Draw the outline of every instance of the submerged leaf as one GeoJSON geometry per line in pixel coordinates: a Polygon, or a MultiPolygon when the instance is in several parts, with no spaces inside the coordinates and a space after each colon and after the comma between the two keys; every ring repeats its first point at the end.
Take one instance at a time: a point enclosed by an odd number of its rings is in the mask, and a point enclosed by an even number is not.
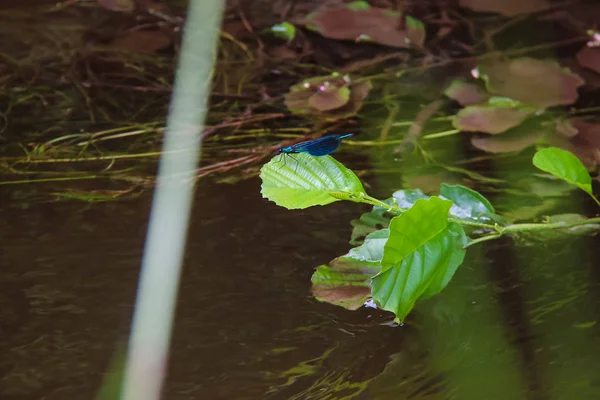
{"type": "Polygon", "coordinates": [[[576,101],[578,97],[577,88],[583,85],[584,81],[577,75],[553,61],[545,61],[527,57],[523,57],[505,62],[497,60],[480,66],[482,77],[486,80],[487,90],[491,93],[510,98],[532,106],[543,108],[560,105],[568,105],[576,101]]]}
{"type": "Polygon", "coordinates": [[[450,98],[456,101],[463,106],[466,106],[486,102],[490,96],[483,88],[473,83],[469,83],[462,80],[454,80],[449,87],[445,90],[444,94],[450,98]]]}
{"type": "Polygon", "coordinates": [[[332,39],[359,41],[367,39],[373,42],[393,47],[408,48],[414,47],[421,48],[425,39],[425,32],[424,25],[418,20],[408,17],[404,20],[401,12],[372,7],[363,1],[335,7],[331,6],[323,6],[307,16],[305,21],[308,28],[316,31],[325,37],[332,39]]]}
{"type": "Polygon", "coordinates": [[[511,128],[518,126],[529,116],[533,114],[535,110],[528,108],[519,108],[510,106],[486,104],[487,105],[476,105],[468,106],[459,111],[453,120],[454,127],[462,131],[471,132],[480,132],[492,134],[496,134],[504,132],[511,128]]]}
{"type": "Polygon", "coordinates": [[[499,135],[479,135],[471,138],[471,143],[477,148],[484,151],[492,153],[502,153],[519,152],[537,143],[549,133],[549,129],[538,124],[530,124],[526,122],[499,135]]]}
{"type": "Polygon", "coordinates": [[[428,200],[418,200],[412,208],[392,220],[389,238],[385,246],[382,262],[382,272],[372,279],[372,297],[384,309],[395,313],[398,321],[403,321],[419,298],[429,297],[441,291],[448,283],[464,259],[467,238],[461,226],[447,221],[451,202],[434,197],[428,200]]]}
{"type": "Polygon", "coordinates": [[[539,151],[534,155],[533,164],[538,168],[570,183],[577,186],[587,193],[592,194],[591,177],[587,170],[578,158],[570,152],[553,147],[551,147],[539,151]]]}
{"type": "Polygon", "coordinates": [[[262,181],[261,190],[262,196],[288,209],[302,209],[317,205],[329,204],[341,199],[332,195],[340,192],[351,193],[364,193],[364,189],[358,177],[350,170],[330,156],[322,156],[316,157],[303,153],[293,155],[281,154],[275,157],[261,168],[260,177],[262,181]]]}

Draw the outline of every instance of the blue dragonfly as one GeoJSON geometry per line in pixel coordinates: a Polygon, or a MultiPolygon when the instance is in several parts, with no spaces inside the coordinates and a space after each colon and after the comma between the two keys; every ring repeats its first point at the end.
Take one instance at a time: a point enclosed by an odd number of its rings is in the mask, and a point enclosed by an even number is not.
{"type": "Polygon", "coordinates": [[[332,134],[324,136],[318,139],[306,141],[285,147],[278,148],[278,153],[281,155],[288,155],[293,158],[290,154],[305,153],[314,156],[321,156],[328,155],[334,152],[341,144],[342,139],[350,137],[354,135],[354,133],[350,133],[346,134],[332,134]]]}

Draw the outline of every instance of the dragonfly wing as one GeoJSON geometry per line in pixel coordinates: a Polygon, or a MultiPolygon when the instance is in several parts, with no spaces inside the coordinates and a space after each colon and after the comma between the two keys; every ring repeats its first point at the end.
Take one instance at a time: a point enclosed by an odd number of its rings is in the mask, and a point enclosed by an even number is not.
{"type": "Polygon", "coordinates": [[[341,140],[337,137],[325,137],[320,139],[316,140],[310,145],[306,151],[313,156],[321,156],[330,154],[334,152],[341,144],[341,140]]]}

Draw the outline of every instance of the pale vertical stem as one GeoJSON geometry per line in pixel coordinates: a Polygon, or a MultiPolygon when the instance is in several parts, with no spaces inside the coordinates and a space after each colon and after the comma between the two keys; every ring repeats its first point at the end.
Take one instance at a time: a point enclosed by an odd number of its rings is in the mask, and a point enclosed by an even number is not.
{"type": "Polygon", "coordinates": [[[156,400],[160,398],[167,365],[168,352],[181,267],[193,195],[195,175],[201,148],[200,131],[205,119],[220,26],[222,19],[224,0],[192,0],[190,2],[172,100],[168,118],[166,134],[149,224],[130,338],[124,384],[121,394],[123,400],[156,400]]]}

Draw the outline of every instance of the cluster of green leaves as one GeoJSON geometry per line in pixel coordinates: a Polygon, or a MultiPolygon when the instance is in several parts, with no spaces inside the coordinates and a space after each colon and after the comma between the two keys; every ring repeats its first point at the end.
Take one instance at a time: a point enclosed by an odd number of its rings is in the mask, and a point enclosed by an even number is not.
{"type": "MultiPolygon", "coordinates": [[[[299,209],[346,200],[374,205],[373,211],[363,215],[354,228],[366,236],[361,244],[326,265],[320,265],[312,276],[313,294],[317,299],[355,310],[371,299],[379,307],[394,313],[398,322],[403,321],[418,301],[433,296],[445,288],[464,259],[468,246],[508,234],[516,234],[528,231],[564,230],[583,226],[598,230],[600,218],[576,218],[556,216],[543,224],[512,224],[496,213],[489,201],[481,194],[467,187],[442,184],[438,196],[427,196],[419,190],[399,190],[389,199],[382,201],[369,196],[356,175],[330,156],[316,157],[305,154],[296,154],[293,159],[286,160],[287,155],[279,155],[263,166],[261,173],[263,196],[288,209],[299,209]]],[[[581,188],[600,204],[592,192],[590,175],[576,156],[557,148],[547,148],[536,153],[533,162],[536,167],[581,188]]],[[[353,235],[353,242],[357,243],[358,235],[353,235]]],[[[578,233],[590,232],[587,228],[578,233]]]]}

